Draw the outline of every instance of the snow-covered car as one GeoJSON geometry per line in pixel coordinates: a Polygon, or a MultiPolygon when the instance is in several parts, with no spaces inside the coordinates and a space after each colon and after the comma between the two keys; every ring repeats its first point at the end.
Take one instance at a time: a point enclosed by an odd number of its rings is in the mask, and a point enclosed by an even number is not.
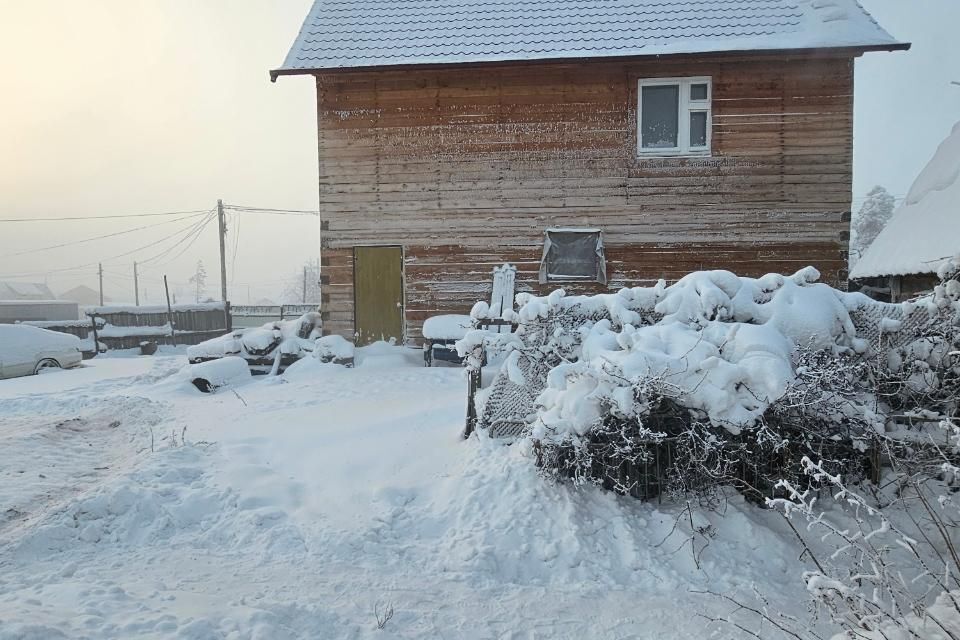
{"type": "Polygon", "coordinates": [[[81,341],[75,336],[21,324],[0,324],[0,379],[12,378],[36,374],[45,369],[78,367],[82,362],[81,341]]]}
{"type": "Polygon", "coordinates": [[[226,335],[211,339],[187,348],[187,354],[190,364],[196,364],[235,355],[246,360],[253,373],[281,372],[292,363],[310,354],[326,362],[341,364],[353,364],[353,345],[338,335],[322,337],[322,325],[319,312],[306,313],[296,320],[267,323],[261,327],[240,329],[226,335]]]}

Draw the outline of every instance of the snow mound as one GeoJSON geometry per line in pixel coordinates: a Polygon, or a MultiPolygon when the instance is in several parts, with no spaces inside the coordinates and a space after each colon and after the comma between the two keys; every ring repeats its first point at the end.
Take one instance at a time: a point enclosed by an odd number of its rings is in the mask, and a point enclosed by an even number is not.
{"type": "Polygon", "coordinates": [[[108,545],[114,548],[131,548],[166,541],[190,540],[190,545],[198,549],[223,550],[250,545],[255,547],[267,557],[274,553],[289,553],[303,548],[302,536],[287,520],[286,514],[273,506],[243,502],[232,489],[220,487],[210,481],[206,473],[210,452],[198,447],[184,445],[165,448],[152,455],[150,462],[129,475],[120,477],[92,492],[79,498],[12,546],[12,554],[21,559],[77,550],[96,545],[108,545]]]}
{"type": "Polygon", "coordinates": [[[472,328],[472,317],[465,315],[448,314],[444,315],[433,316],[429,318],[424,322],[422,330],[424,338],[436,340],[457,340],[463,338],[467,331],[472,328]]]}
{"type": "Polygon", "coordinates": [[[219,388],[230,386],[236,386],[250,380],[251,376],[248,364],[244,359],[234,356],[230,356],[219,359],[186,366],[180,372],[181,379],[185,379],[202,391],[206,392],[213,391],[219,388]]]}
{"type": "Polygon", "coordinates": [[[329,335],[316,340],[313,349],[313,357],[325,362],[334,361],[351,361],[354,357],[354,344],[339,335],[329,335]]]}

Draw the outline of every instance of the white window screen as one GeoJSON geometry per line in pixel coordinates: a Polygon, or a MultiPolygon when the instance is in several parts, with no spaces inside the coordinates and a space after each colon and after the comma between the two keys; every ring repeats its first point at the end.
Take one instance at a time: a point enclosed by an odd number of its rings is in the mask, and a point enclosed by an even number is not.
{"type": "Polygon", "coordinates": [[[606,284],[607,280],[604,251],[601,232],[597,229],[550,229],[546,231],[543,256],[540,271],[540,282],[563,281],[594,281],[606,284]]]}
{"type": "Polygon", "coordinates": [[[637,137],[638,141],[638,154],[643,155],[672,155],[691,154],[696,155],[709,154],[711,142],[712,106],[712,83],[709,77],[691,78],[647,79],[639,81],[637,137]]]}

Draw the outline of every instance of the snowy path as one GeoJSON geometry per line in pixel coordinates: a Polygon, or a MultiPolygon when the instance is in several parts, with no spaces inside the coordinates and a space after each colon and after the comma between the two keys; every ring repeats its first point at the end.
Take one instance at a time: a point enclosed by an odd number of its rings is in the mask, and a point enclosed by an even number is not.
{"type": "Polygon", "coordinates": [[[516,447],[458,438],[464,411],[464,383],[459,370],[404,367],[402,358],[373,358],[355,370],[305,363],[279,379],[258,379],[233,392],[204,396],[173,375],[183,359],[166,357],[98,360],[83,370],[0,383],[0,640],[34,638],[186,638],[190,639],[377,638],[736,638],[733,627],[712,625],[696,614],[721,615],[732,608],[697,589],[751,596],[752,583],[771,595],[773,610],[803,611],[804,599],[796,550],[777,537],[778,520],[771,514],[734,503],[724,517],[709,516],[716,532],[697,569],[680,532],[669,537],[676,511],[592,491],[545,485],[516,447]],[[373,611],[377,603],[396,612],[383,631],[376,629],[373,611]]]}

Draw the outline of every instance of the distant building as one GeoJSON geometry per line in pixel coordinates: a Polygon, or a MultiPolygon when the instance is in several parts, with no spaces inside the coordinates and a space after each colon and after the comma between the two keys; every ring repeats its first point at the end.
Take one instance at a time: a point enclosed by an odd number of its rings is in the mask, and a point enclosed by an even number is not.
{"type": "Polygon", "coordinates": [[[79,316],[78,305],[74,302],[51,300],[0,300],[0,324],[9,324],[30,321],[76,321],[79,316]]]}
{"type": "MultiPolygon", "coordinates": [[[[95,290],[84,285],[80,285],[65,292],[61,295],[61,299],[76,302],[81,306],[95,306],[100,304],[99,293],[95,290]]],[[[104,296],[103,301],[105,303],[111,302],[110,297],[104,296]]]]}
{"type": "Polygon", "coordinates": [[[946,260],[960,253],[960,123],[959,121],[915,181],[904,201],[887,224],[853,268],[850,278],[862,282],[894,303],[931,290],[938,282],[937,269],[946,260]]]}
{"type": "Polygon", "coordinates": [[[44,300],[49,301],[57,299],[50,289],[46,284],[38,283],[31,283],[0,281],[0,300],[9,301],[36,300],[44,300]]]}

